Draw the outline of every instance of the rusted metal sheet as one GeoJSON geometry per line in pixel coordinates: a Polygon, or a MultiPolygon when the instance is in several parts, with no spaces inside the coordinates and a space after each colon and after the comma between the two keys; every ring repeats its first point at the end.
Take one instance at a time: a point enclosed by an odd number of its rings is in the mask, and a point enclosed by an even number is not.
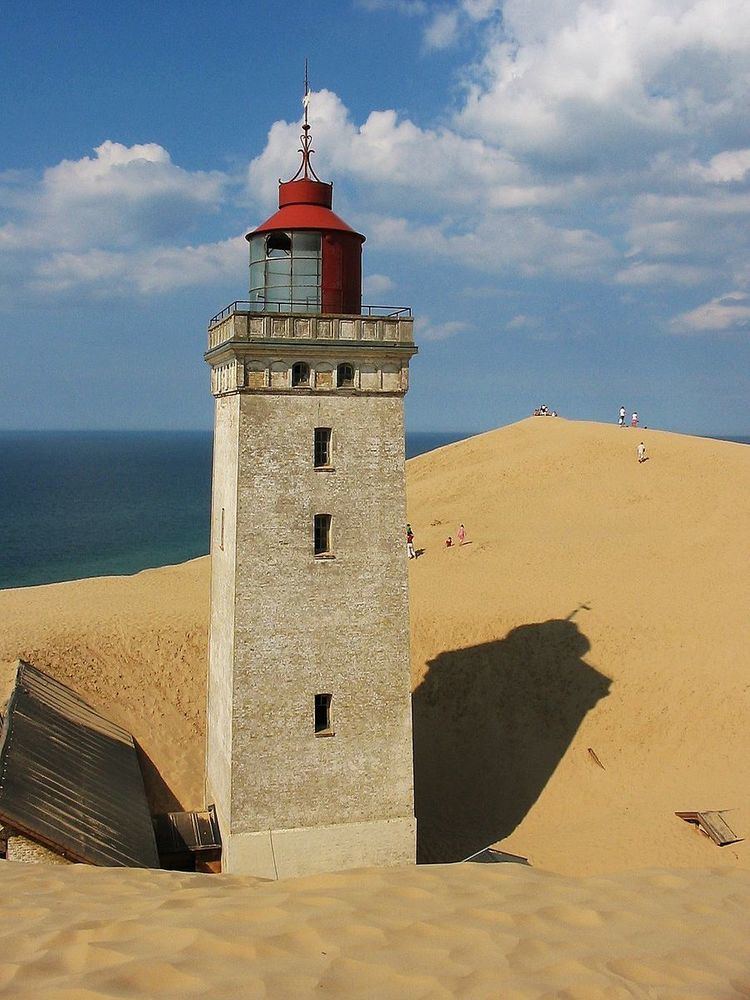
{"type": "Polygon", "coordinates": [[[719,846],[724,846],[735,843],[741,842],[743,838],[737,836],[723,818],[722,811],[686,811],[674,813],[676,816],[696,826],[719,846]]]}
{"type": "Polygon", "coordinates": [[[215,810],[212,806],[209,810],[195,812],[173,812],[154,816],[154,826],[159,853],[163,856],[221,851],[221,838],[215,810]]]}
{"type": "Polygon", "coordinates": [[[0,824],[19,831],[73,860],[104,866],[159,867],[159,859],[134,740],[126,731],[103,717],[67,687],[28,664],[21,662],[0,737],[0,824]]]}

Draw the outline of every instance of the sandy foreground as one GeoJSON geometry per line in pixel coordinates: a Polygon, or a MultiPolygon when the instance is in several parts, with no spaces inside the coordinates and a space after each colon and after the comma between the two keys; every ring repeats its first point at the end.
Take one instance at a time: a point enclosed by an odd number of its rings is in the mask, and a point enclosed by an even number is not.
{"type": "MultiPolygon", "coordinates": [[[[534,418],[413,459],[407,466],[409,517],[422,555],[410,564],[416,807],[421,861],[456,861],[491,843],[531,859],[534,868],[483,865],[349,873],[265,885],[238,878],[0,865],[0,995],[28,997],[291,996],[322,989],[344,996],[750,997],[748,841],[719,848],[674,816],[676,810],[721,810],[739,837],[750,836],[750,624],[747,577],[750,530],[750,447],[669,434],[547,418],[534,418]],[[444,548],[462,521],[468,545],[444,548]],[[642,438],[651,459],[639,466],[634,451],[642,438]]],[[[123,578],[107,578],[0,592],[0,664],[22,657],[61,679],[137,736],[153,808],[201,807],[209,567],[204,559],[123,578]]]]}
{"type": "Polygon", "coordinates": [[[238,877],[32,866],[1,862],[0,869],[3,921],[0,930],[0,995],[20,1000],[70,1000],[213,997],[230,999],[329,996],[345,998],[561,998],[579,1000],[657,997],[666,1000],[750,996],[750,874],[743,872],[642,872],[577,879],[510,865],[462,865],[343,873],[261,884],[238,877]]]}

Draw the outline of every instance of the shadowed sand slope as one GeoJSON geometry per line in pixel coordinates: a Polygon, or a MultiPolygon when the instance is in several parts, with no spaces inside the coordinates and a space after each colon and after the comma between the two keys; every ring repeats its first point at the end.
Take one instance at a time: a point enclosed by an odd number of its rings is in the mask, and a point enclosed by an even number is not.
{"type": "MultiPolygon", "coordinates": [[[[415,778],[420,857],[440,861],[465,856],[493,841],[558,873],[583,874],[649,866],[750,866],[747,842],[719,849],[673,816],[676,810],[731,809],[726,818],[739,834],[750,837],[750,734],[750,688],[747,567],[750,526],[750,447],[663,433],[536,418],[413,459],[407,466],[409,515],[424,555],[410,563],[415,742],[415,778]],[[470,545],[446,550],[442,541],[464,521],[470,545]],[[643,438],[651,459],[639,466],[634,449],[643,438]]],[[[126,578],[109,578],[0,592],[0,663],[21,656],[74,687],[81,695],[134,733],[141,746],[153,805],[202,805],[209,561],[203,559],[126,578]]]]}
{"type": "Polygon", "coordinates": [[[215,997],[219,1000],[329,996],[344,998],[526,998],[559,997],[594,1000],[657,996],[660,1000],[713,1000],[750,994],[750,874],[742,872],[643,872],[575,879],[511,865],[479,865],[359,871],[262,884],[238,877],[16,865],[0,861],[0,893],[4,918],[0,926],[0,995],[22,1000],[215,997]]]}
{"type": "Polygon", "coordinates": [[[750,447],[669,434],[537,417],[411,460],[408,472],[409,517],[424,555],[410,564],[415,737],[415,782],[421,856],[446,861],[496,840],[539,865],[566,873],[587,873],[651,865],[749,865],[747,843],[719,849],[673,816],[677,809],[734,809],[725,817],[740,834],[750,836],[750,738],[747,727],[750,685],[747,565],[750,530],[750,447]],[[468,545],[447,550],[442,542],[461,522],[466,523],[468,545]],[[644,439],[651,459],[639,466],[635,446],[644,439]]]}
{"type": "Polygon", "coordinates": [[[23,658],[65,683],[118,724],[135,734],[147,788],[154,810],[202,806],[203,783],[209,567],[206,557],[176,566],[146,571],[130,577],[101,578],[0,592],[0,666],[5,661],[5,674],[14,659],[23,658]]]}

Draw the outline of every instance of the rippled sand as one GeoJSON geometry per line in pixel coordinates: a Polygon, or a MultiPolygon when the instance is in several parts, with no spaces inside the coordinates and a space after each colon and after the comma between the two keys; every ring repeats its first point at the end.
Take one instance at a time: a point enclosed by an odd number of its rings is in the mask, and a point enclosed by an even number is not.
{"type": "Polygon", "coordinates": [[[582,879],[559,876],[513,865],[469,865],[352,872],[263,884],[235,877],[14,865],[0,862],[0,890],[3,918],[0,928],[0,995],[20,1000],[102,1000],[106,998],[274,998],[328,996],[352,998],[559,997],[568,1000],[613,1000],[637,997],[664,1000],[711,999],[750,996],[750,872],[648,872],[582,879]]]}

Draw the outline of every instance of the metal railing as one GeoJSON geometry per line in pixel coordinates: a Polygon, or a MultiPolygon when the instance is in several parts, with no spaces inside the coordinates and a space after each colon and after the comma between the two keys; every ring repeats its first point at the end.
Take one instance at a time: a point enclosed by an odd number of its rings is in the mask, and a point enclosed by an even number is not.
{"type": "MultiPolygon", "coordinates": [[[[294,313],[308,313],[312,315],[328,315],[322,313],[318,303],[312,303],[308,300],[300,300],[281,302],[261,302],[245,300],[235,300],[214,316],[209,323],[209,329],[216,325],[231,315],[237,313],[267,314],[294,313]]],[[[393,318],[411,318],[412,313],[410,307],[404,307],[373,305],[363,305],[357,315],[393,318]]]]}

